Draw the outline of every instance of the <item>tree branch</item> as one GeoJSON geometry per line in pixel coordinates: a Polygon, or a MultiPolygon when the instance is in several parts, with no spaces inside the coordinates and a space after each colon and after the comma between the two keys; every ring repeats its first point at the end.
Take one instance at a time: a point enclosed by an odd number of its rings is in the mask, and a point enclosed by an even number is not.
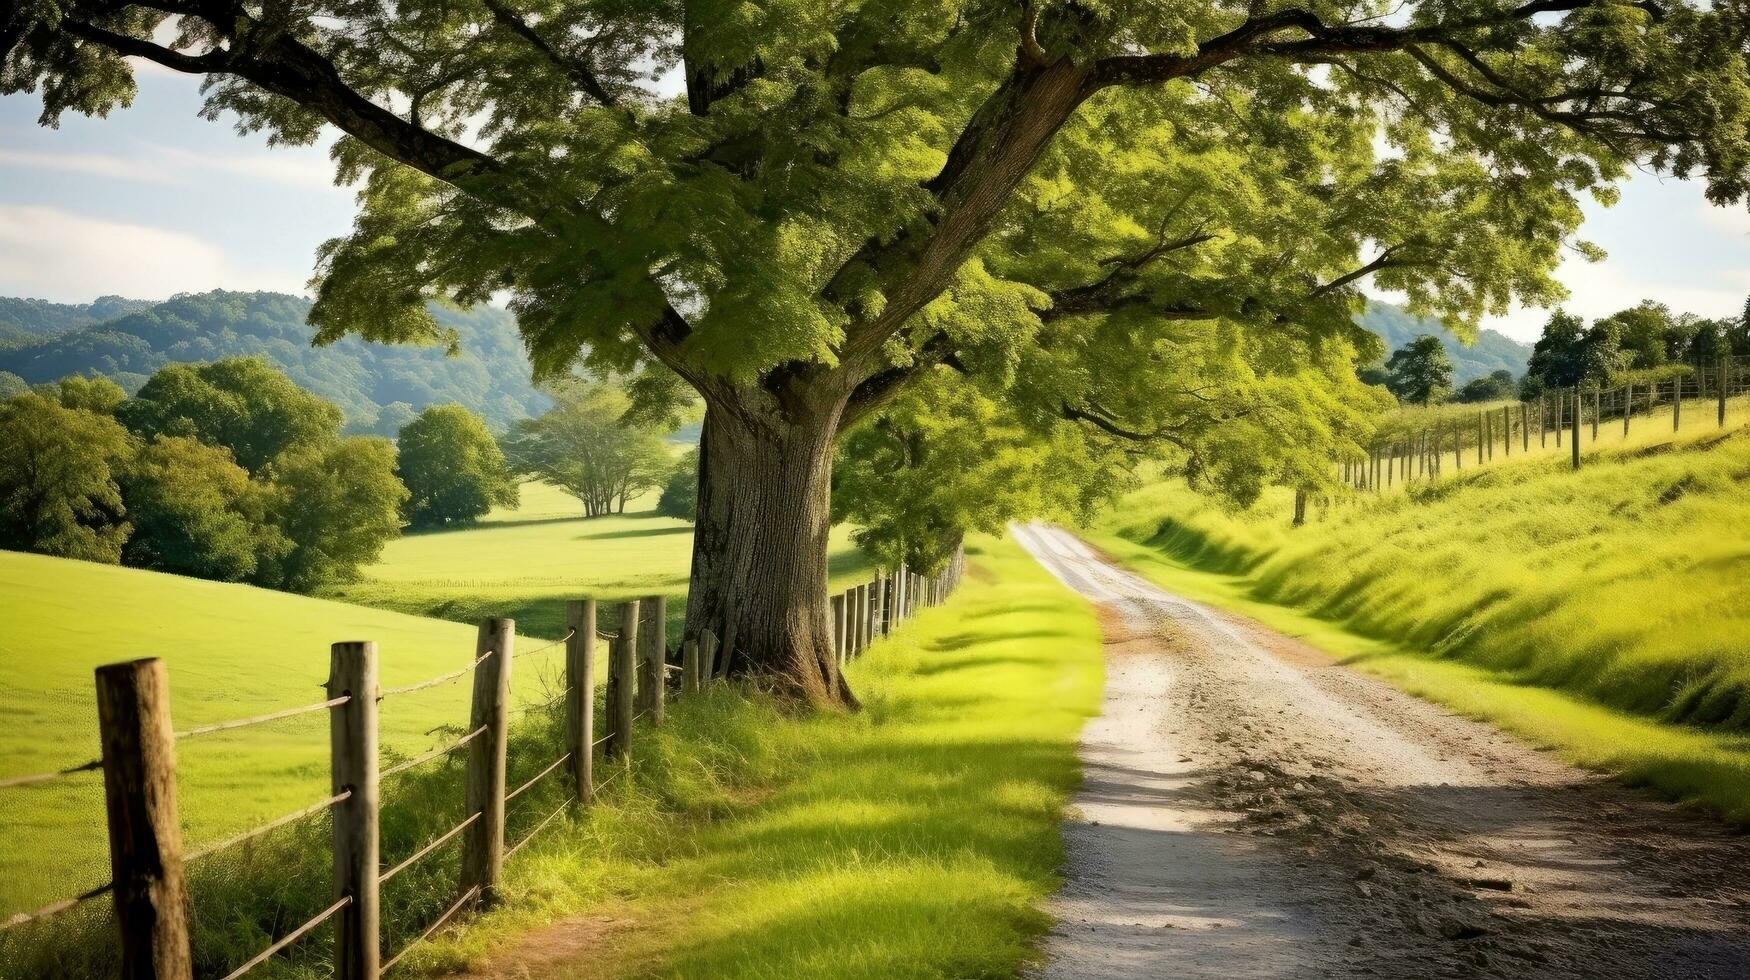
{"type": "Polygon", "coordinates": [[[577,86],[603,106],[617,108],[618,100],[600,81],[588,61],[560,51],[522,17],[498,0],[481,0],[497,22],[528,43],[573,80],[577,86]]]}

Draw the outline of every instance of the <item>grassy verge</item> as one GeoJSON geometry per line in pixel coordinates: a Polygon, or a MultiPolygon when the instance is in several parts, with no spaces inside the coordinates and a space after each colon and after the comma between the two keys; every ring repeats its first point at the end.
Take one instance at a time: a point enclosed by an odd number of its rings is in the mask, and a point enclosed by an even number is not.
{"type": "Polygon", "coordinates": [[[1706,806],[1737,822],[1750,821],[1750,667],[1743,638],[1750,626],[1750,544],[1733,530],[1750,518],[1750,437],[1707,435],[1654,446],[1594,452],[1578,474],[1551,460],[1532,460],[1448,478],[1402,497],[1334,509],[1300,530],[1275,517],[1226,513],[1173,484],[1159,484],[1132,495],[1090,535],[1093,541],[1168,589],[1248,615],[1410,690],[1501,725],[1577,762],[1706,806]]]}
{"type": "Polygon", "coordinates": [[[1037,905],[1056,885],[1061,809],[1079,779],[1073,748],[1084,719],[1098,709],[1100,668],[1097,626],[1085,605],[1051,579],[1010,542],[979,544],[965,585],[950,604],[923,614],[849,670],[866,710],[851,716],[790,717],[772,704],[725,689],[674,707],[671,723],[641,746],[638,775],[611,804],[539,842],[509,865],[510,906],[421,952],[414,962],[432,971],[454,968],[496,950],[507,970],[529,950],[504,949],[505,937],[542,922],[574,916],[567,931],[595,934],[587,953],[534,971],[555,976],[835,977],[1010,976],[1049,923],[1037,905]]]}
{"type": "MultiPolygon", "coordinates": [[[[655,493],[629,503],[629,514],[583,519],[575,499],[546,484],[526,483],[518,509],[496,511],[474,527],[406,535],[389,543],[378,561],[364,569],[360,581],[334,587],[326,594],[338,600],[411,614],[471,623],[492,615],[512,616],[523,631],[539,637],[563,634],[563,601],[585,595],[612,602],[652,594],[668,595],[672,633],[682,621],[692,543],[692,524],[654,514],[655,493]]],[[[873,571],[842,527],[834,530],[828,564],[836,589],[868,579],[873,571]]]]}

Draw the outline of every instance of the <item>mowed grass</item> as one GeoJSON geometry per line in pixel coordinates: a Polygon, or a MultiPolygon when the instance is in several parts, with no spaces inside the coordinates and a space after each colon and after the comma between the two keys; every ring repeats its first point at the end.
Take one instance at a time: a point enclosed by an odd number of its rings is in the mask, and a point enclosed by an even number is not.
{"type": "MultiPolygon", "coordinates": [[[[692,524],[654,514],[655,493],[630,502],[627,514],[585,519],[575,499],[548,484],[524,483],[519,508],[494,512],[474,527],[407,535],[389,543],[379,561],[366,568],[360,581],[331,589],[327,595],[343,601],[469,623],[493,614],[513,616],[521,629],[539,637],[563,635],[563,603],[570,599],[589,597],[608,602],[656,594],[668,595],[671,634],[682,622],[692,546],[692,524]]],[[[850,540],[848,527],[833,531],[828,569],[837,590],[870,579],[874,570],[850,540]]]]}
{"type": "Polygon", "coordinates": [[[1089,609],[1010,542],[978,541],[966,581],[949,604],[925,612],[849,668],[848,676],[866,706],[861,713],[798,716],[755,694],[722,685],[671,708],[671,722],[639,745],[633,774],[606,804],[509,863],[507,907],[416,955],[413,964],[435,973],[484,959],[510,974],[532,962],[533,975],[575,977],[1011,977],[1049,923],[1039,904],[1057,885],[1062,809],[1080,779],[1074,751],[1080,727],[1098,709],[1101,674],[1099,632],[1089,609]],[[533,939],[538,948],[587,936],[572,958],[523,962],[511,936],[553,919],[565,921],[557,933],[533,939]]]}
{"type": "MultiPolygon", "coordinates": [[[[249,587],[21,553],[0,552],[0,760],[0,777],[54,770],[95,758],[99,752],[92,669],[101,664],[149,656],[164,658],[169,668],[173,721],[178,730],[322,700],[332,642],[374,639],[379,645],[383,686],[405,685],[467,666],[474,658],[476,631],[467,626],[249,587]]],[[[202,736],[179,744],[179,791],[186,846],[191,849],[328,796],[328,718],[319,712],[251,728],[202,736]]],[[[48,784],[0,790],[0,918],[66,897],[108,880],[101,774],[85,773],[48,784]]],[[[466,728],[469,688],[465,678],[382,703],[382,744],[386,759],[415,754],[466,728]]],[[[514,660],[513,683],[518,701],[542,698],[560,676],[560,648],[514,660]]],[[[522,637],[518,649],[531,652],[544,642],[522,637]]]]}
{"type": "Polygon", "coordinates": [[[1750,534],[1750,434],[1736,429],[1617,449],[1589,449],[1582,471],[1549,457],[1464,472],[1397,496],[1316,511],[1305,528],[1289,529],[1287,494],[1267,498],[1252,513],[1229,513],[1174,483],[1162,482],[1128,496],[1092,533],[1093,540],[1169,589],[1255,617],[1409,689],[1510,728],[1577,761],[1700,803],[1738,822],[1750,821],[1750,534]]]}

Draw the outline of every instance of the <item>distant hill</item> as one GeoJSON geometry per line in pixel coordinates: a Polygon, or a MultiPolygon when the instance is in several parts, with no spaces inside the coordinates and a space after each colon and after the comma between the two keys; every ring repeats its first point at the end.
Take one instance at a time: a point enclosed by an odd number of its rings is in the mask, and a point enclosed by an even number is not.
{"type": "Polygon", "coordinates": [[[150,307],[152,301],[128,299],[118,296],[103,296],[88,304],[59,304],[39,299],[0,297],[0,343],[4,338],[30,336],[43,337],[98,323],[150,307]]]}
{"type": "Polygon", "coordinates": [[[1500,369],[1510,370],[1516,378],[1524,375],[1532,346],[1514,340],[1494,330],[1481,330],[1472,346],[1465,346],[1436,319],[1416,317],[1400,306],[1371,299],[1357,322],[1384,341],[1387,356],[1424,333],[1439,336],[1454,364],[1454,383],[1458,385],[1500,369]]]}
{"type": "Polygon", "coordinates": [[[37,313],[32,322],[39,325],[68,324],[52,335],[18,346],[0,346],[0,368],[34,384],[72,374],[102,374],[135,392],[156,369],[173,362],[203,362],[230,356],[262,356],[275,364],[297,383],[341,406],[349,431],[392,434],[421,409],[436,403],[458,402],[483,415],[496,429],[545,410],[552,402],[532,386],[530,367],[513,317],[506,311],[486,306],[463,312],[433,306],[438,321],[460,332],[462,353],[449,358],[438,348],[368,343],[351,337],[321,349],[310,345],[309,300],[279,293],[216,291],[182,295],[155,304],[106,297],[84,307],[0,298],[0,323],[11,309],[37,313]],[[80,317],[119,310],[115,318],[78,324],[80,317]]]}

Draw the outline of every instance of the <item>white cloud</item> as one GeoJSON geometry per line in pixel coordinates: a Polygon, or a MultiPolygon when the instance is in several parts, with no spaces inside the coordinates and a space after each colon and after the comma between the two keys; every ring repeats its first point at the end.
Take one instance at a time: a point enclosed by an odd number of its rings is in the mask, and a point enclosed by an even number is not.
{"type": "Polygon", "coordinates": [[[1699,206],[1699,219],[1706,226],[1727,234],[1742,236],[1750,235],[1750,210],[1742,205],[1724,207],[1714,206],[1705,203],[1699,206]]]}
{"type": "Polygon", "coordinates": [[[173,175],[144,162],[110,154],[80,153],[63,153],[11,150],[0,150],[0,166],[15,166],[83,174],[105,178],[145,180],[155,182],[171,182],[173,175]]]}
{"type": "Polygon", "coordinates": [[[189,170],[216,169],[250,179],[324,189],[333,187],[335,165],[318,151],[307,149],[282,149],[262,154],[216,155],[198,153],[176,147],[154,145],[149,148],[150,153],[164,165],[186,174],[189,170]]]}
{"type": "Polygon", "coordinates": [[[31,296],[66,302],[85,302],[98,295],[111,293],[156,299],[178,291],[202,291],[225,285],[240,285],[221,250],[190,235],[163,229],[94,219],[49,207],[0,204],[0,294],[31,296]]]}
{"type": "Polygon", "coordinates": [[[198,187],[216,170],[250,180],[317,189],[332,189],[335,166],[321,151],[292,149],[259,154],[219,154],[199,153],[177,147],[149,144],[133,154],[47,152],[24,150],[0,150],[0,167],[24,167],[33,169],[76,173],[104,178],[198,187]]]}

